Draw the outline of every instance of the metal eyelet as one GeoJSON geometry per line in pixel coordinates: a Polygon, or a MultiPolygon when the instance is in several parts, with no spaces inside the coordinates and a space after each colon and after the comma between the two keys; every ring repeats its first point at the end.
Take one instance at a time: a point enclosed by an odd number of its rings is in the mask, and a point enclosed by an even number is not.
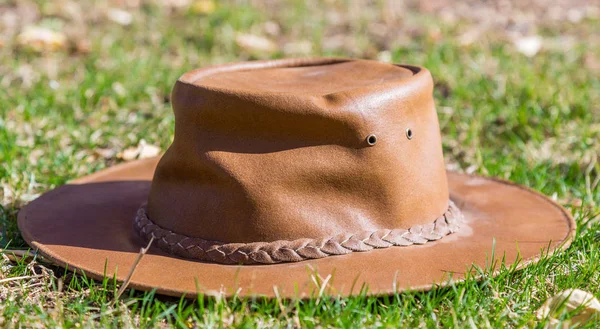
{"type": "Polygon", "coordinates": [[[413,137],[413,133],[411,129],[409,128],[407,128],[406,131],[406,136],[410,141],[413,137]]]}
{"type": "Polygon", "coordinates": [[[366,140],[368,145],[370,146],[374,146],[376,144],[377,140],[377,139],[376,135],[372,134],[368,136],[367,136],[366,140]]]}

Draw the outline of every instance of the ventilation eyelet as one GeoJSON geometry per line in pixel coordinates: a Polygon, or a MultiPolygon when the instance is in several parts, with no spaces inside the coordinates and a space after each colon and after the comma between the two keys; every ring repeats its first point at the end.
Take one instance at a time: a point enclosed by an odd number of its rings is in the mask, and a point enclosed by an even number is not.
{"type": "Polygon", "coordinates": [[[366,138],[366,140],[368,145],[370,146],[374,146],[376,144],[377,140],[377,139],[376,135],[372,134],[366,138]]]}
{"type": "Polygon", "coordinates": [[[410,141],[413,137],[413,133],[411,129],[409,128],[407,128],[406,131],[406,136],[410,141]]]}

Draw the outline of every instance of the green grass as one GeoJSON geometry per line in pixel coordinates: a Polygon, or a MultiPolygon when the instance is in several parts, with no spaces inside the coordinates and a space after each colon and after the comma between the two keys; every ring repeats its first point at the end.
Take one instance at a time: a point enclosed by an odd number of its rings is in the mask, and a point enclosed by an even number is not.
{"type": "MultiPolygon", "coordinates": [[[[183,300],[128,290],[119,300],[114,297],[119,284],[108,278],[99,283],[38,260],[0,260],[0,315],[0,327],[184,327],[392,327],[543,327],[546,322],[536,320],[535,311],[549,297],[567,288],[579,288],[600,296],[600,77],[600,21],[591,14],[577,23],[538,19],[528,29],[544,37],[544,48],[530,59],[517,51],[511,41],[516,28],[510,23],[489,27],[458,15],[454,22],[410,5],[391,18],[383,0],[361,5],[348,1],[333,1],[327,6],[296,0],[267,5],[260,2],[220,1],[214,12],[204,16],[187,7],[171,9],[152,2],[128,10],[134,15],[132,24],[124,27],[105,18],[105,3],[75,5],[80,12],[49,2],[37,2],[17,8],[14,2],[0,2],[3,11],[34,12],[15,27],[4,27],[0,51],[0,164],[2,248],[26,249],[16,226],[17,210],[37,195],[78,177],[124,161],[117,153],[144,140],[165,150],[172,140],[174,123],[168,96],[174,81],[187,70],[211,64],[251,59],[293,56],[289,42],[306,41],[310,55],[336,55],[366,58],[391,57],[393,62],[427,66],[436,81],[435,97],[442,130],[445,159],[450,169],[506,178],[550,195],[573,213],[579,226],[572,247],[522,270],[502,269],[496,278],[484,272],[482,281],[472,280],[427,292],[410,292],[382,298],[325,296],[308,300],[198,298],[183,300]],[[17,45],[15,38],[24,24],[48,27],[66,34],[72,46],[89,43],[89,53],[69,49],[41,54],[17,45]],[[276,42],[278,49],[267,53],[238,46],[235,39],[239,33],[263,34],[276,42]],[[466,46],[461,35],[482,29],[479,40],[466,46]],[[267,21],[279,25],[279,32],[270,36],[267,21]]],[[[594,329],[600,325],[599,317],[585,326],[594,329]]]]}

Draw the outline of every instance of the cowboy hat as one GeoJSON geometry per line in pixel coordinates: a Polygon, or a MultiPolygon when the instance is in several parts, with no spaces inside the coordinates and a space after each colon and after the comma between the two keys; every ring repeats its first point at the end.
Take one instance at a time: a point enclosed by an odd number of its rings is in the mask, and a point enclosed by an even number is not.
{"type": "Polygon", "coordinates": [[[552,252],[569,245],[576,227],[571,216],[551,199],[528,188],[502,180],[445,171],[438,120],[432,97],[433,83],[429,72],[421,67],[388,64],[364,60],[319,58],[249,62],[204,68],[188,72],[177,81],[172,92],[176,129],[173,143],[161,158],[144,159],[116,166],[76,180],[42,195],[22,209],[17,218],[23,236],[30,246],[60,265],[82,271],[95,278],[110,276],[124,281],[133,265],[137,266],[129,284],[135,288],[176,296],[195,293],[306,297],[323,288],[334,294],[351,295],[366,287],[369,294],[383,295],[410,289],[422,289],[463,279],[473,266],[483,267],[501,256],[507,265],[536,261],[544,251],[552,252]],[[152,247],[136,265],[139,250],[150,242],[152,247]]]}

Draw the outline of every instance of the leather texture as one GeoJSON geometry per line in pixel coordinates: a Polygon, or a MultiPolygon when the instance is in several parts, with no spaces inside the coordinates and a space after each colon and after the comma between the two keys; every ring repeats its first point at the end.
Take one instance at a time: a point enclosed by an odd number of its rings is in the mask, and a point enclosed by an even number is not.
{"type": "Polygon", "coordinates": [[[231,64],[192,71],[184,75],[175,85],[171,96],[175,115],[175,134],[173,143],[159,163],[148,200],[148,217],[161,228],[196,238],[229,243],[247,243],[305,239],[319,239],[344,234],[385,229],[407,229],[415,225],[431,224],[448,209],[448,192],[437,115],[433,104],[431,75],[424,68],[406,67],[364,60],[332,59],[303,59],[231,64]],[[377,136],[375,145],[369,145],[366,138],[371,135],[377,136]],[[407,138],[407,129],[411,130],[413,138],[407,138]]]}
{"type": "MultiPolygon", "coordinates": [[[[569,245],[576,229],[572,216],[549,198],[527,188],[500,180],[444,171],[438,123],[432,99],[432,79],[424,68],[345,59],[299,59],[233,64],[197,70],[183,75],[173,90],[176,130],[174,143],[163,157],[141,160],[109,168],[49,191],[23,208],[18,215],[18,225],[26,242],[56,263],[98,279],[107,275],[124,281],[145,242],[135,229],[137,212],[148,202],[147,219],[159,228],[198,240],[214,240],[230,244],[277,243],[282,240],[313,239],[368,231],[421,229],[431,227],[454,204],[462,215],[460,225],[441,238],[400,248],[379,246],[362,252],[277,264],[235,265],[181,258],[173,249],[169,239],[154,244],[136,267],[130,287],[176,296],[198,294],[306,298],[321,293],[355,295],[365,286],[370,295],[382,295],[407,290],[421,290],[462,280],[467,273],[501,259],[506,266],[522,266],[537,260],[542,253],[555,252],[569,245]],[[368,139],[376,135],[374,146],[368,139]]],[[[365,241],[378,242],[362,235],[353,247],[365,241]]]]}
{"type": "MultiPolygon", "coordinates": [[[[521,186],[495,179],[447,172],[451,198],[464,215],[464,221],[458,231],[440,240],[404,248],[388,248],[292,263],[265,265],[229,265],[178,258],[154,245],[140,261],[130,282],[130,287],[149,291],[155,289],[162,294],[195,298],[197,294],[233,296],[262,296],[288,298],[308,298],[316,296],[322,291],[327,294],[356,295],[366,286],[368,295],[385,295],[408,290],[427,290],[434,286],[460,281],[476,267],[487,268],[493,261],[502,262],[507,266],[521,267],[537,260],[541,254],[553,253],[569,246],[575,231],[575,223],[568,213],[549,198],[521,186]]],[[[121,281],[125,280],[140,251],[146,244],[133,229],[133,219],[140,205],[147,200],[155,167],[159,159],[153,158],[119,165],[79,179],[46,193],[23,208],[18,215],[19,226],[24,238],[32,247],[57,264],[101,280],[106,275],[121,281]]]]}
{"type": "Polygon", "coordinates": [[[285,262],[296,262],[311,259],[317,259],[330,256],[343,255],[353,252],[364,252],[382,248],[422,245],[429,242],[438,240],[458,230],[462,218],[462,214],[452,201],[449,208],[433,222],[425,225],[416,225],[406,229],[384,229],[341,234],[334,236],[317,239],[280,240],[269,242],[237,243],[227,243],[202,239],[172,232],[159,227],[148,218],[146,203],[138,209],[134,224],[135,231],[149,243],[155,240],[157,246],[171,254],[185,258],[227,264],[273,264],[285,262]]]}

